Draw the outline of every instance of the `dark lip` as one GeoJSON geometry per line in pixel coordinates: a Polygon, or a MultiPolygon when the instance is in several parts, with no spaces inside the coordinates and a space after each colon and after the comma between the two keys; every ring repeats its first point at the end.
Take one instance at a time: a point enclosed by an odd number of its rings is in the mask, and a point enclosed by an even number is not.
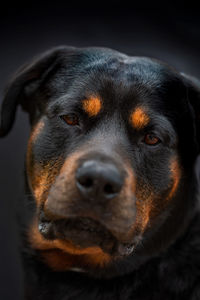
{"type": "Polygon", "coordinates": [[[105,251],[111,253],[116,243],[116,239],[108,229],[103,225],[99,222],[90,218],[86,217],[70,217],[66,219],[50,220],[46,219],[43,213],[41,213],[39,221],[39,231],[46,239],[50,240],[59,239],[64,240],[68,240],[79,247],[82,248],[97,246],[101,247],[105,251]]]}
{"type": "Polygon", "coordinates": [[[59,239],[72,242],[72,243],[80,248],[96,247],[100,247],[103,251],[115,257],[122,257],[130,255],[134,250],[136,245],[132,242],[130,243],[126,243],[118,241],[116,237],[103,225],[98,221],[92,219],[88,217],[70,217],[66,219],[54,220],[47,220],[42,212],[39,219],[39,230],[45,239],[50,240],[59,239]]]}

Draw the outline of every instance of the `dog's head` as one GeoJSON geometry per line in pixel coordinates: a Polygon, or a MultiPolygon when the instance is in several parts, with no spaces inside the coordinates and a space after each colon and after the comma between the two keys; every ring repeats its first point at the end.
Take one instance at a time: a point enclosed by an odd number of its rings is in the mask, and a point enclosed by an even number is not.
{"type": "Polygon", "coordinates": [[[36,209],[28,231],[29,240],[34,248],[41,250],[47,263],[54,269],[67,269],[71,267],[104,267],[123,258],[140,254],[158,253],[172,243],[184,228],[187,213],[194,204],[188,196],[190,192],[194,162],[199,152],[200,140],[199,126],[200,98],[198,82],[194,79],[179,73],[167,65],[152,59],[140,57],[130,57],[113,50],[98,48],[87,48],[59,47],[46,53],[20,69],[6,90],[5,98],[2,105],[1,116],[0,135],[5,136],[12,126],[17,105],[21,104],[24,110],[29,113],[32,128],[27,150],[26,162],[28,183],[36,204],[36,209]]]}

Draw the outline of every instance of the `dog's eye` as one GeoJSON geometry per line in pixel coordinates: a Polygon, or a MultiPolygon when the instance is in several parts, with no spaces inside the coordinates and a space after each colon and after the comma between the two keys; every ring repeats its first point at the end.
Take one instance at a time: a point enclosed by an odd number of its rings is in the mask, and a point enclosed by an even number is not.
{"type": "Polygon", "coordinates": [[[79,125],[79,119],[77,115],[75,114],[67,114],[69,115],[64,115],[60,117],[67,123],[67,124],[72,126],[79,125]]]}
{"type": "Polygon", "coordinates": [[[144,139],[144,143],[148,145],[158,145],[156,144],[160,143],[160,139],[153,134],[151,133],[149,133],[145,135],[144,139]]]}

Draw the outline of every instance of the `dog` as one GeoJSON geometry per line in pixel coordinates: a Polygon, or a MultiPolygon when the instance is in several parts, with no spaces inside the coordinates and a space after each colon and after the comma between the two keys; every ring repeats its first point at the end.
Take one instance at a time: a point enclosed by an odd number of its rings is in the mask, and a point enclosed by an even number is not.
{"type": "Polygon", "coordinates": [[[27,148],[25,174],[25,194],[19,205],[22,258],[24,269],[25,299],[77,299],[98,300],[121,299],[125,300],[164,299],[200,299],[200,224],[198,182],[195,170],[200,149],[200,85],[197,79],[178,71],[164,63],[152,58],[128,56],[117,51],[105,48],[81,48],[63,46],[52,49],[35,58],[18,71],[8,85],[6,89],[1,111],[0,136],[4,136],[11,130],[18,104],[29,114],[31,127],[27,148]]]}

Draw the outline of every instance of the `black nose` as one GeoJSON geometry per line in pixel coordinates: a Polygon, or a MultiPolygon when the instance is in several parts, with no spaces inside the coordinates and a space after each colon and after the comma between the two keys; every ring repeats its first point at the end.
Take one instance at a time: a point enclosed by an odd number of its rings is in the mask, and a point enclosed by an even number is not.
{"type": "Polygon", "coordinates": [[[76,175],[76,181],[78,189],[83,196],[88,199],[93,200],[97,200],[101,201],[113,198],[119,194],[123,184],[124,179],[122,174],[118,168],[112,163],[104,162],[93,160],[89,160],[82,163],[82,164],[78,169],[76,175]]]}

